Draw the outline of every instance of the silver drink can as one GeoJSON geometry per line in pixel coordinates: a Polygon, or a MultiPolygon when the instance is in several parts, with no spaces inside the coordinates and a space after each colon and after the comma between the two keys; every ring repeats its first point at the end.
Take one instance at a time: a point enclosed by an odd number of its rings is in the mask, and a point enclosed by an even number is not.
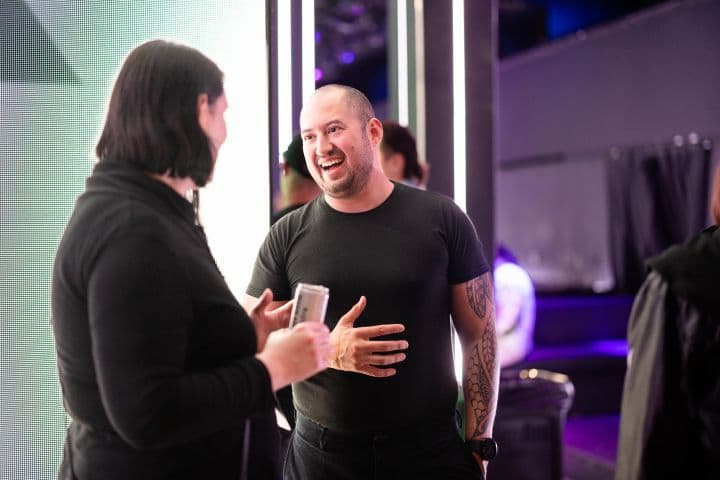
{"type": "Polygon", "coordinates": [[[325,286],[302,283],[298,283],[295,294],[295,301],[291,313],[291,320],[290,325],[291,327],[301,322],[308,321],[317,321],[324,322],[327,305],[329,297],[329,289],[325,286]]]}

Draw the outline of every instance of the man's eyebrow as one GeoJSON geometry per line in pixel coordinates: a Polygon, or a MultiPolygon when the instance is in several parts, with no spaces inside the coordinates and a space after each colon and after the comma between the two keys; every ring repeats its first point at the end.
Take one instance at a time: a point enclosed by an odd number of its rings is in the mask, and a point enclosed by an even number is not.
{"type": "MultiPolygon", "coordinates": [[[[322,128],[326,128],[331,125],[336,124],[338,124],[343,126],[347,125],[342,120],[338,119],[332,119],[322,125],[322,128]]],[[[302,129],[300,133],[303,134],[313,131],[315,129],[312,127],[307,127],[309,128],[302,129]]]]}
{"type": "Polygon", "coordinates": [[[327,122],[326,122],[324,126],[326,127],[333,124],[339,124],[344,126],[345,124],[346,123],[339,119],[333,119],[327,122]]]}

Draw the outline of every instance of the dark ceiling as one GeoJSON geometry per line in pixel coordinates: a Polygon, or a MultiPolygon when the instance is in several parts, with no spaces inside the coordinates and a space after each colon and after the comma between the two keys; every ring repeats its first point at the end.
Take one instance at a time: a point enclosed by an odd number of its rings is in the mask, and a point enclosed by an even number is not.
{"type": "MultiPolygon", "coordinates": [[[[387,95],[386,2],[395,0],[316,0],[316,74],[317,84],[340,83],[351,85],[365,92],[372,101],[384,100],[387,95]]],[[[498,0],[498,57],[502,59],[537,47],[561,38],[611,22],[646,8],[668,1],[683,1],[679,0],[498,0]]]]}

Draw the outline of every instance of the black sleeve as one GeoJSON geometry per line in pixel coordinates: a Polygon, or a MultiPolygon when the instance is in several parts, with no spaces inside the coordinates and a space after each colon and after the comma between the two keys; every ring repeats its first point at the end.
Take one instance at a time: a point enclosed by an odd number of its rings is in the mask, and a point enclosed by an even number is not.
{"type": "Polygon", "coordinates": [[[274,300],[290,300],[292,296],[285,268],[286,239],[289,234],[287,218],[283,219],[273,226],[261,246],[255,262],[250,282],[246,290],[247,294],[258,298],[266,288],[270,288],[273,293],[274,300]]]}
{"type": "Polygon", "coordinates": [[[97,259],[89,280],[88,293],[88,311],[93,360],[104,408],[114,428],[129,443],[137,448],[148,449],[161,448],[190,441],[241,424],[248,415],[273,404],[269,375],[263,364],[251,356],[238,359],[219,368],[190,372],[185,367],[190,322],[193,311],[184,271],[180,262],[159,239],[135,236],[114,240],[97,259]]]}
{"type": "Polygon", "coordinates": [[[449,260],[448,282],[452,285],[463,283],[489,271],[489,267],[483,254],[483,249],[472,221],[462,210],[453,203],[449,203],[445,215],[445,219],[448,238],[449,260]]]}

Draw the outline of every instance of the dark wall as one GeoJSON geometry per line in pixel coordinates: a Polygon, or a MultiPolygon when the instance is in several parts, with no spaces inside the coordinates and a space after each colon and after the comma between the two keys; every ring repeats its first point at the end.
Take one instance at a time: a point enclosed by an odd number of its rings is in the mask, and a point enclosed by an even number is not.
{"type": "Polygon", "coordinates": [[[691,131],[720,141],[720,1],[699,0],[667,4],[628,18],[618,23],[590,31],[585,36],[562,41],[501,62],[499,68],[499,157],[496,212],[497,239],[513,248],[541,288],[555,289],[576,288],[604,291],[612,287],[608,245],[607,191],[604,162],[611,147],[641,145],[657,142],[669,142],[678,134],[686,141],[691,131]]]}
{"type": "Polygon", "coordinates": [[[500,63],[500,114],[499,147],[501,160],[543,153],[563,151],[567,152],[672,138],[676,134],[686,134],[691,131],[708,134],[720,133],[720,2],[712,0],[682,2],[659,7],[607,27],[589,32],[586,38],[567,40],[500,63]]]}

